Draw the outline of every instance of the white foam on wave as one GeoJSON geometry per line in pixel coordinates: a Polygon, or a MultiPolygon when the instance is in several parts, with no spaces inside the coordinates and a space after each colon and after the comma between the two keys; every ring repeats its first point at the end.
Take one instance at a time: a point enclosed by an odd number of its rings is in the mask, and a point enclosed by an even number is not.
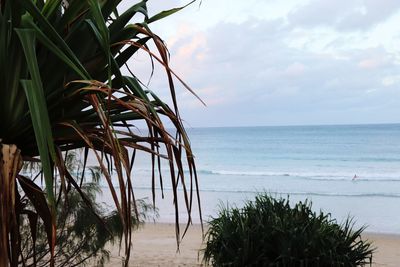
{"type": "MultiPolygon", "coordinates": [[[[287,177],[304,179],[325,181],[326,180],[348,180],[354,178],[354,173],[348,172],[335,173],[331,172],[285,172],[263,171],[238,171],[216,170],[200,170],[199,173],[215,175],[236,176],[255,176],[278,177],[287,177]]],[[[362,173],[357,175],[356,180],[363,181],[387,181],[400,182],[400,173],[362,173]]]]}

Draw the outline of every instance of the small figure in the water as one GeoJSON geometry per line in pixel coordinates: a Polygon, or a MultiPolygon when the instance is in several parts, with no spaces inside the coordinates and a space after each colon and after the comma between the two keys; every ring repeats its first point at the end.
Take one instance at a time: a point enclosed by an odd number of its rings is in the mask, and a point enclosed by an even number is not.
{"type": "Polygon", "coordinates": [[[354,180],[359,177],[355,174],[352,179],[353,180],[354,180]]]}

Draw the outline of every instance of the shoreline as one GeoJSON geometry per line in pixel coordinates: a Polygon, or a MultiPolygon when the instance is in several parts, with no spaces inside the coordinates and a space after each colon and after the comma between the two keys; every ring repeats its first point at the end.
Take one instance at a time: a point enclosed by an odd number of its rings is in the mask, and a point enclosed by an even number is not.
{"type": "MultiPolygon", "coordinates": [[[[133,242],[130,262],[129,266],[139,267],[146,266],[183,266],[187,267],[202,266],[202,256],[199,252],[199,249],[203,248],[201,228],[201,224],[194,224],[189,227],[185,237],[181,240],[180,252],[176,254],[175,224],[171,223],[146,223],[137,230],[133,232],[133,242]]],[[[365,232],[363,235],[364,239],[370,240],[377,249],[373,256],[373,266],[397,267],[400,260],[400,234],[365,232]]],[[[120,267],[122,257],[118,255],[118,244],[110,247],[110,262],[104,265],[107,267],[120,267]]],[[[181,233],[184,229],[185,224],[181,224],[181,233]]],[[[204,225],[205,230],[206,232],[206,225],[204,225]]]]}

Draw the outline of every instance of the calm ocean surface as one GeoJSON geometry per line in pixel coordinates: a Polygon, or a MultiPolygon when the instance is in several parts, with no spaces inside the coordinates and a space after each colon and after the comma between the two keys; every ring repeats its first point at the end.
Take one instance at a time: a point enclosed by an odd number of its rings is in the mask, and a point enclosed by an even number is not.
{"type": "MultiPolygon", "coordinates": [[[[196,158],[202,202],[203,218],[207,219],[215,215],[220,202],[241,206],[244,200],[253,198],[256,192],[267,192],[275,196],[289,197],[293,202],[308,199],[312,200],[314,209],[330,213],[340,222],[349,215],[354,217],[357,226],[368,225],[367,231],[375,232],[400,233],[400,124],[385,125],[310,126],[219,128],[197,128],[188,130],[196,158]]],[[[148,166],[148,157],[141,156],[134,168],[136,191],[139,197],[150,197],[150,172],[148,166]]],[[[175,219],[172,207],[171,186],[166,182],[166,199],[157,198],[160,216],[158,221],[171,222],[175,219]]],[[[195,222],[199,222],[199,215],[194,210],[193,217],[195,222]]],[[[182,218],[185,217],[181,201],[182,218]]]]}

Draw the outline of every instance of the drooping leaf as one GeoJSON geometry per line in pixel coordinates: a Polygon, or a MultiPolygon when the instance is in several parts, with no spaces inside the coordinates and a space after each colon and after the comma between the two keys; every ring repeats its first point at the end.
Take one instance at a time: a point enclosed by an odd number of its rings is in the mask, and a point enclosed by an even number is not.
{"type": "Polygon", "coordinates": [[[46,199],[45,194],[42,189],[29,179],[21,175],[18,175],[18,180],[26,196],[31,202],[35,209],[37,213],[43,221],[49,244],[53,244],[53,234],[54,234],[53,230],[51,210],[47,203],[46,199]]]}

